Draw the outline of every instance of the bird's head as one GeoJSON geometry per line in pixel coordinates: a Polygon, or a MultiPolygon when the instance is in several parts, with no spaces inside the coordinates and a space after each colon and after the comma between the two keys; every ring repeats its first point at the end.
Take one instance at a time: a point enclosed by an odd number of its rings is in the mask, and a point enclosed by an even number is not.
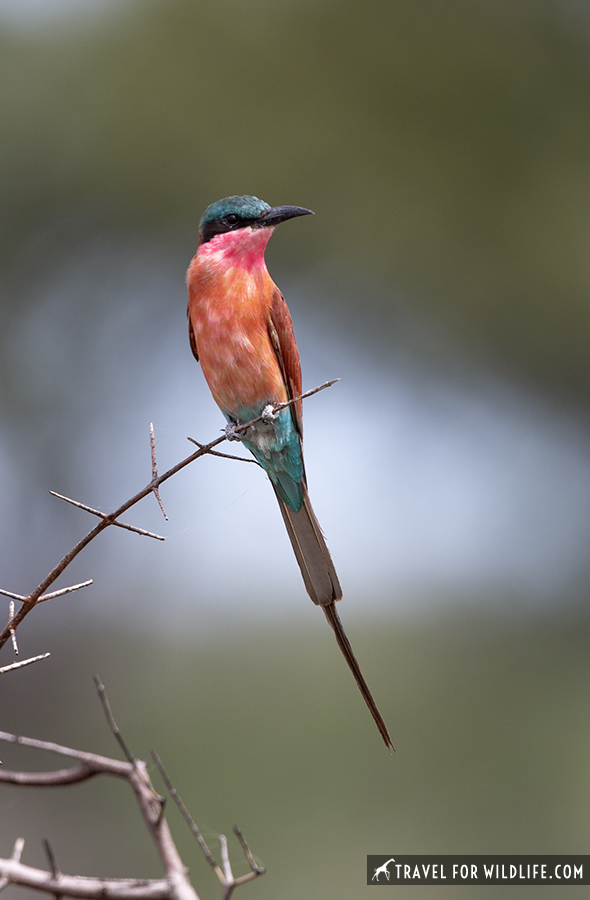
{"type": "Polygon", "coordinates": [[[271,228],[288,219],[303,215],[314,214],[311,210],[294,206],[285,206],[271,207],[265,202],[253,196],[231,196],[215,202],[206,209],[201,219],[199,232],[200,236],[200,244],[206,243],[217,235],[235,231],[244,228],[259,228],[264,227],[271,228]]]}

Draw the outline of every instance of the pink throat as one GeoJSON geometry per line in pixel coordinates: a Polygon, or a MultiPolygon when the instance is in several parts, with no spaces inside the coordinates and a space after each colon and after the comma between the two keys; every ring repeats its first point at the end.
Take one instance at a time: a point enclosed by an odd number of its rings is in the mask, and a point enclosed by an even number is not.
{"type": "Polygon", "coordinates": [[[209,260],[227,268],[236,266],[250,270],[264,265],[264,252],[273,230],[271,227],[261,227],[257,228],[247,227],[217,235],[207,242],[199,247],[198,256],[204,260],[209,260]]]}

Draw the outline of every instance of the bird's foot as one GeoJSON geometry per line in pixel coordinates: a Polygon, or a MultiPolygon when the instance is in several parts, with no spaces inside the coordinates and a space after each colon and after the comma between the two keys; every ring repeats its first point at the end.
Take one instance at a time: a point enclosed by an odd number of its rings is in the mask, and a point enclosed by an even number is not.
{"type": "Polygon", "coordinates": [[[228,422],[224,430],[225,436],[228,441],[242,441],[243,432],[237,432],[237,428],[236,424],[232,422],[228,422]]]}
{"type": "Polygon", "coordinates": [[[280,411],[276,411],[274,404],[268,404],[263,410],[261,414],[262,421],[268,424],[274,422],[278,417],[280,411]]]}

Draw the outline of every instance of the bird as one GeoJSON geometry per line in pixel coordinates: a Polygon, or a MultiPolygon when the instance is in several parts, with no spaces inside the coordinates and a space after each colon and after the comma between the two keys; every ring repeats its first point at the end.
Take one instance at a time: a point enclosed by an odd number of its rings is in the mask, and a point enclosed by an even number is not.
{"type": "Polygon", "coordinates": [[[298,206],[272,206],[252,195],[233,196],[211,203],[201,217],[197,250],[187,271],[189,336],[191,349],[200,366],[213,397],[227,421],[226,437],[241,441],[270,478],[306,589],[313,603],[321,607],[387,748],[394,751],[390,735],[364,678],[336,609],[336,602],[342,598],[342,590],[329,549],[309,499],[302,444],[302,382],[300,360],[289,310],[282,294],[269,275],[265,260],[265,248],[277,224],[314,212],[298,206]],[[235,429],[255,419],[259,420],[244,431],[235,429]],[[277,411],[275,405],[290,403],[277,411]]]}

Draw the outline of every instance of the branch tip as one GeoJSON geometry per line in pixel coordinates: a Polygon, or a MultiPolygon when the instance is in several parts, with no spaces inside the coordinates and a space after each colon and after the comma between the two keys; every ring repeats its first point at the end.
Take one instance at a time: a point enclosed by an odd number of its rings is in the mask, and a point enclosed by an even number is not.
{"type": "Polygon", "coordinates": [[[11,859],[17,862],[20,862],[25,843],[25,839],[20,836],[15,842],[12,854],[11,859]]]}
{"type": "Polygon", "coordinates": [[[76,591],[85,587],[93,584],[93,579],[88,579],[81,583],[69,586],[46,594],[42,594],[38,599],[41,602],[53,599],[76,591]]]}
{"type": "Polygon", "coordinates": [[[265,874],[266,868],[257,864],[241,830],[236,824],[233,829],[233,830],[241,845],[247,860],[253,872],[257,875],[265,874]]]}
{"type": "Polygon", "coordinates": [[[227,839],[225,835],[221,834],[219,836],[223,869],[225,878],[226,885],[233,884],[234,879],[229,858],[227,839]]]}
{"type": "Polygon", "coordinates": [[[135,767],[136,761],[124,739],[114,719],[105,688],[98,675],[94,675],[94,681],[99,698],[108,724],[112,732],[120,746],[129,763],[135,767]]]}

